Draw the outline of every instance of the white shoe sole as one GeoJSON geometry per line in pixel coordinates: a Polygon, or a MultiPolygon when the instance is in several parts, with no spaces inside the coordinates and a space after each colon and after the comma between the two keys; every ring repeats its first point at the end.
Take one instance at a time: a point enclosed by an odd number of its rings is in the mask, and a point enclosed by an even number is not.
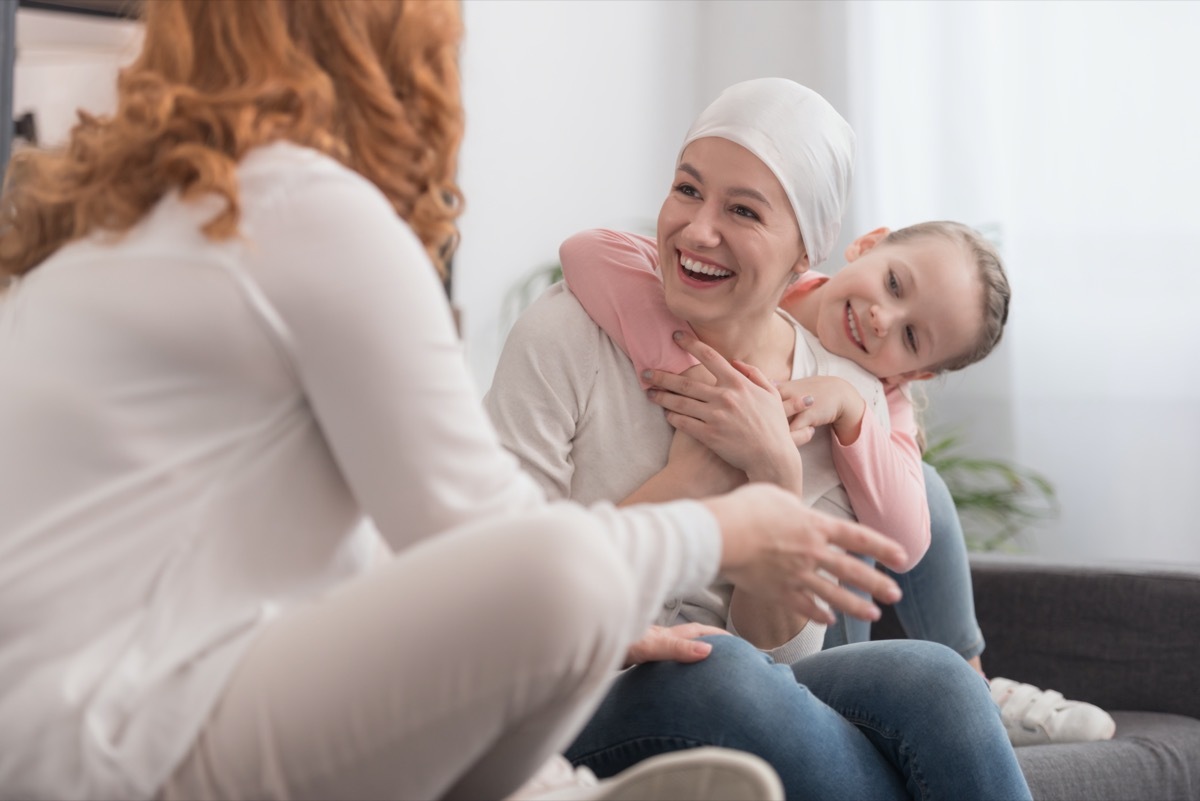
{"type": "Polygon", "coordinates": [[[784,801],[784,791],[778,775],[765,760],[748,753],[716,747],[701,747],[652,757],[592,787],[571,787],[552,797],[558,801],[784,801]]]}

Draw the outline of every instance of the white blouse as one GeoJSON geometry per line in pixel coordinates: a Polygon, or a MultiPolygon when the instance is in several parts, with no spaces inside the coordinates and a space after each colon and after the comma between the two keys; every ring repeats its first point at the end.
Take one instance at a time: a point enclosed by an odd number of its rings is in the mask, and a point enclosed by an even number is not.
{"type": "MultiPolygon", "coordinates": [[[[541,489],[500,446],[471,385],[440,284],[418,240],[371,183],[317,152],[283,143],[255,150],[239,166],[242,236],[214,244],[199,231],[220,204],[166,196],[139,225],[120,237],[100,233],[64,247],[0,296],[0,796],[7,798],[150,798],[186,752],[252,638],[279,611],[363,571],[380,543],[370,520],[394,552],[464,522],[530,509],[546,503],[541,489]]],[[[668,596],[711,582],[720,556],[714,519],[697,503],[623,511],[594,506],[633,566],[647,623],[668,596]]]]}

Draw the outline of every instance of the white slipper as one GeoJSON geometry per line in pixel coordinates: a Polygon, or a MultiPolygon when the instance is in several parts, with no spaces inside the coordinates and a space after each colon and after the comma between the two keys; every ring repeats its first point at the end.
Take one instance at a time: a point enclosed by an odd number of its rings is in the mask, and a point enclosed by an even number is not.
{"type": "Polygon", "coordinates": [[[1111,739],[1115,733],[1115,722],[1107,712],[1090,703],[1066,700],[1058,691],[1040,689],[1035,686],[997,677],[989,680],[993,700],[998,705],[1011,742],[1015,746],[1055,743],[1085,742],[1111,739]]]}

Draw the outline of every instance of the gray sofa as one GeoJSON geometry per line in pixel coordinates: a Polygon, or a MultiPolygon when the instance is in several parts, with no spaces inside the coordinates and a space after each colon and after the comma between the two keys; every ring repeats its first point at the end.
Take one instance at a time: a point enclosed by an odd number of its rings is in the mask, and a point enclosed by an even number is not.
{"type": "MultiPolygon", "coordinates": [[[[971,557],[977,615],[988,645],[982,659],[987,673],[1058,690],[1068,698],[1090,701],[1109,711],[1117,722],[1116,736],[1108,742],[1023,746],[1016,751],[1036,801],[1115,801],[1185,799],[1200,801],[1200,572],[1143,567],[1072,566],[1019,558],[976,556],[971,557]]],[[[904,637],[895,616],[885,609],[884,619],[873,627],[874,640],[904,637]]]]}

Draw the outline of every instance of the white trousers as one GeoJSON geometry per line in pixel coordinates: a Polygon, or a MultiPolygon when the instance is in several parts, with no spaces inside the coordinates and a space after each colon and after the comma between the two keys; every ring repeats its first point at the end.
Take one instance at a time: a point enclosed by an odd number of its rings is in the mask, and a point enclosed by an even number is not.
{"type": "Polygon", "coordinates": [[[646,624],[636,618],[632,571],[588,515],[570,507],[560,506],[522,517],[466,527],[415,547],[317,601],[292,609],[267,626],[241,664],[192,749],[159,793],[160,799],[498,799],[512,792],[573,739],[598,705],[630,643],[646,624]]]}

